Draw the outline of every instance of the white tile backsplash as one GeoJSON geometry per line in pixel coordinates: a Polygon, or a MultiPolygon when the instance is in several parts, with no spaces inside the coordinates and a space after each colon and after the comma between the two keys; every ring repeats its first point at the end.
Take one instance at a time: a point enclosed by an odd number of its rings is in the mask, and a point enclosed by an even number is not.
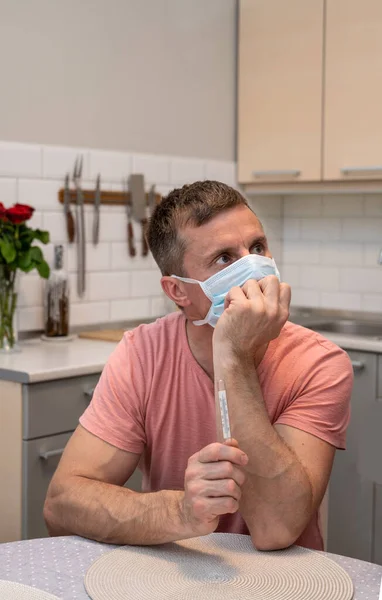
{"type": "MultiPolygon", "coordinates": [[[[98,243],[96,247],[92,243],[88,243],[85,245],[86,263],[86,268],[87,272],[100,271],[107,271],[110,267],[110,244],[106,243],[98,243]]],[[[67,253],[67,269],[71,272],[77,271],[77,248],[75,243],[71,244],[68,244],[67,253]]]]}
{"type": "Polygon", "coordinates": [[[292,293],[292,305],[311,306],[336,309],[382,312],[382,267],[377,263],[382,245],[382,195],[372,194],[336,195],[328,194],[321,197],[321,213],[314,217],[305,217],[305,199],[314,202],[314,196],[301,196],[300,201],[284,199],[283,248],[282,275],[291,273],[292,293]],[[302,207],[302,212],[298,214],[298,204],[302,207]],[[299,288],[292,285],[300,281],[299,288]],[[288,206],[292,207],[291,215],[288,206]]]}
{"type": "Polygon", "coordinates": [[[130,273],[127,271],[119,271],[117,272],[107,272],[89,273],[88,278],[88,296],[90,301],[95,301],[115,299],[122,299],[130,297],[130,273]]]}
{"type": "Polygon", "coordinates": [[[364,197],[364,205],[365,215],[368,217],[382,217],[382,194],[365,194],[364,197]]]}
{"type": "Polygon", "coordinates": [[[364,209],[363,198],[358,195],[343,194],[339,195],[328,194],[322,197],[322,215],[325,217],[342,217],[347,214],[360,217],[364,215],[364,209]]]}
{"type": "Polygon", "coordinates": [[[0,142],[0,177],[40,177],[42,174],[42,150],[40,146],[26,144],[22,144],[10,142],[0,142]]]}
{"type": "Polygon", "coordinates": [[[17,180],[9,178],[0,178],[0,202],[4,204],[7,208],[16,203],[17,201],[17,180]]]}
{"type": "Polygon", "coordinates": [[[159,269],[144,271],[135,271],[131,272],[131,296],[136,297],[157,296],[161,294],[162,290],[160,282],[160,274],[159,269]]]}
{"type": "Polygon", "coordinates": [[[106,322],[110,320],[110,302],[84,302],[79,304],[72,304],[70,308],[70,323],[75,326],[96,324],[106,322]]]}
{"type": "Polygon", "coordinates": [[[30,275],[21,277],[20,280],[20,285],[18,299],[18,307],[31,307],[42,306],[43,302],[44,280],[37,275],[31,273],[30,275]]]}
{"type": "Polygon", "coordinates": [[[89,153],[86,149],[80,148],[75,148],[48,146],[44,146],[42,149],[42,162],[43,178],[51,178],[64,180],[66,173],[69,173],[72,178],[72,176],[76,159],[81,155],[83,158],[82,180],[89,178],[89,153]]]}
{"type": "MultiPolygon", "coordinates": [[[[321,245],[320,259],[319,263],[331,266],[335,265],[338,266],[350,266],[348,265],[361,266],[363,263],[363,244],[355,242],[354,243],[342,241],[333,242],[329,241],[321,245]]],[[[308,257],[306,261],[310,262],[308,257]]]]}
{"type": "Polygon", "coordinates": [[[288,217],[315,217],[321,215],[322,199],[320,195],[292,195],[290,196],[286,196],[284,200],[284,209],[288,217]]]}
{"type": "Polygon", "coordinates": [[[132,157],[130,154],[113,152],[101,151],[94,150],[89,152],[89,175],[90,179],[96,179],[98,172],[101,176],[101,180],[109,182],[115,181],[119,182],[123,179],[127,179],[132,170],[132,157]]]}
{"type": "Polygon", "coordinates": [[[338,218],[328,218],[316,217],[314,218],[305,218],[301,219],[301,238],[306,241],[326,241],[341,240],[341,220],[338,218]]]}
{"type": "Polygon", "coordinates": [[[210,160],[206,161],[205,168],[205,178],[209,180],[213,180],[220,181],[234,187],[237,187],[236,168],[236,164],[232,162],[226,161],[214,161],[210,160]]]}
{"type": "MultiPolygon", "coordinates": [[[[155,182],[158,193],[165,195],[177,186],[200,179],[218,179],[236,187],[236,166],[233,162],[104,151],[96,149],[71,148],[0,142],[0,201],[7,206],[17,202],[34,205],[36,210],[30,223],[35,227],[48,229],[52,243],[42,249],[49,263],[53,261],[53,243],[63,243],[70,277],[72,303],[71,308],[71,323],[76,326],[132,318],[156,317],[175,309],[174,305],[164,296],[160,284],[160,273],[151,255],[141,257],[141,225],[134,222],[134,230],[137,255],[134,259],[128,255],[126,239],[127,220],[125,206],[101,207],[99,247],[92,246],[93,206],[85,206],[87,263],[86,292],[83,298],[77,297],[76,246],[68,244],[62,207],[58,202],[57,192],[62,186],[66,172],[72,173],[75,159],[81,153],[84,158],[83,185],[92,188],[97,172],[101,173],[103,189],[122,190],[122,178],[133,172],[144,173],[147,186],[155,182]]],[[[277,261],[283,280],[292,284],[292,305],[382,312],[382,268],[377,262],[382,242],[382,194],[302,195],[288,197],[263,195],[248,197],[250,205],[263,223],[270,247],[277,261]]],[[[42,292],[44,282],[34,273],[23,276],[20,290],[19,321],[21,330],[41,329],[43,325],[42,292]]]]}
{"type": "Polygon", "coordinates": [[[37,307],[20,307],[18,310],[18,321],[19,331],[28,331],[43,330],[44,326],[43,317],[43,308],[39,306],[37,307]]]}
{"type": "Polygon", "coordinates": [[[145,176],[146,182],[158,184],[166,184],[170,183],[170,158],[153,155],[133,155],[133,173],[141,173],[145,176]]]}
{"type": "Polygon", "coordinates": [[[369,218],[369,217],[361,218],[344,218],[342,222],[342,233],[341,240],[348,241],[358,242],[359,240],[373,242],[371,241],[379,242],[382,238],[381,231],[382,233],[382,217],[369,218]]]}
{"type": "Polygon", "coordinates": [[[322,292],[321,297],[321,307],[324,308],[336,309],[349,310],[361,310],[361,294],[354,293],[350,293],[322,292]]]}
{"type": "Polygon", "coordinates": [[[111,301],[110,309],[111,313],[110,317],[112,321],[142,319],[146,319],[151,317],[150,297],[134,299],[115,300],[111,301]]]}
{"type": "Polygon", "coordinates": [[[285,265],[304,265],[308,264],[313,265],[320,263],[320,253],[321,247],[319,242],[309,242],[298,240],[291,240],[284,244],[283,259],[285,265]]]}
{"type": "Polygon", "coordinates": [[[172,159],[170,165],[170,180],[172,185],[177,186],[182,185],[205,179],[205,164],[203,160],[181,159],[172,159]]]}
{"type": "Polygon", "coordinates": [[[37,210],[59,210],[60,206],[57,201],[57,196],[59,189],[63,187],[63,182],[59,180],[27,179],[18,179],[18,202],[31,205],[37,210]]]}

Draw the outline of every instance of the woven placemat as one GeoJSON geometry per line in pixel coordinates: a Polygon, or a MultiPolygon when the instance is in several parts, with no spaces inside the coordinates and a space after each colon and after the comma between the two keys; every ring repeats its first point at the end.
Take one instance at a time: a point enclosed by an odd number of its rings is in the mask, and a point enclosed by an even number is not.
{"type": "Polygon", "coordinates": [[[25,585],[15,582],[4,580],[0,580],[0,599],[3,600],[60,600],[55,596],[51,595],[51,594],[39,589],[25,585]]]}
{"type": "Polygon", "coordinates": [[[159,546],[142,547],[125,546],[105,554],[92,564],[85,576],[85,589],[93,600],[192,600],[305,600],[351,600],[353,596],[353,584],[348,574],[337,564],[320,553],[296,547],[274,552],[259,552],[254,550],[249,536],[234,534],[212,534],[208,536],[159,546]]]}

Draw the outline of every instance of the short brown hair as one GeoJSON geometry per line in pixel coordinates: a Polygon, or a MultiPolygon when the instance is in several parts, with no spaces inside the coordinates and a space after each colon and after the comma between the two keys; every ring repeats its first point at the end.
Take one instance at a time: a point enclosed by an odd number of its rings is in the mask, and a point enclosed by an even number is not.
{"type": "Polygon", "coordinates": [[[216,181],[204,180],[172,190],[155,209],[150,220],[147,236],[149,247],[163,275],[183,275],[183,261],[186,245],[180,234],[180,230],[188,225],[197,227],[207,222],[219,213],[239,205],[249,206],[246,199],[236,190],[226,184],[216,181]]]}

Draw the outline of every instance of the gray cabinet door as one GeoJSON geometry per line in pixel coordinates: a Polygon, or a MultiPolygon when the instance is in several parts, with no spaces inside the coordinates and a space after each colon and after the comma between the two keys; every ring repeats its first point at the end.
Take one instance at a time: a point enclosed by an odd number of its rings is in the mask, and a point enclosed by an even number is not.
{"type": "Polygon", "coordinates": [[[23,441],[23,496],[22,535],[23,539],[46,537],[48,534],[43,517],[43,507],[48,487],[51,479],[56,469],[63,450],[71,435],[71,432],[29,441],[23,441]]]}
{"type": "Polygon", "coordinates": [[[361,430],[364,425],[364,411],[375,403],[377,395],[377,355],[362,352],[350,351],[349,355],[353,363],[354,377],[354,386],[351,401],[351,419],[347,434],[347,451],[337,451],[335,459],[329,487],[328,538],[327,547],[328,551],[368,561],[372,561],[373,549],[373,528],[374,486],[372,480],[361,472],[359,465],[361,430]]]}

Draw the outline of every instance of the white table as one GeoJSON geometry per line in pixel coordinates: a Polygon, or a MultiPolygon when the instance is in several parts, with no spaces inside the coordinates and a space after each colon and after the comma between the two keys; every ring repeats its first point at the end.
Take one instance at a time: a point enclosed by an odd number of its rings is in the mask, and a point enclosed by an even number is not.
{"type": "MultiPolygon", "coordinates": [[[[10,543],[0,544],[0,578],[33,586],[51,593],[63,600],[84,600],[89,599],[83,584],[85,574],[92,562],[104,553],[117,547],[99,543],[74,536],[37,539],[10,543]]],[[[341,556],[325,553],[330,558],[334,560],[348,572],[354,584],[355,591],[354,600],[379,600],[379,592],[382,573],[382,566],[377,565],[341,556]]]]}

